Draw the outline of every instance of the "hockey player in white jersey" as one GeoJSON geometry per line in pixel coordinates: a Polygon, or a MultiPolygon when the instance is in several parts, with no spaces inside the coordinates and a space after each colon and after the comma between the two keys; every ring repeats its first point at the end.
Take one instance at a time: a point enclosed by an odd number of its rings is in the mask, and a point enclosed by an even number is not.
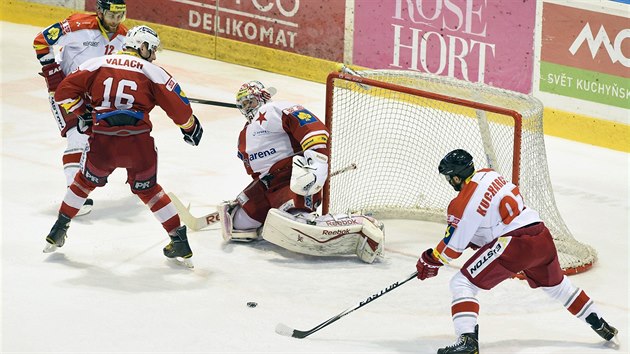
{"type": "MultiPolygon", "coordinates": [[[[55,120],[62,136],[66,138],[67,145],[62,158],[67,187],[71,184],[75,175],[80,168],[80,162],[89,137],[76,129],[78,117],[61,109],[54,99],[55,90],[63,78],[75,70],[81,64],[88,59],[116,53],[122,49],[127,29],[121,24],[126,15],[126,5],[124,0],[96,0],[97,12],[94,14],[74,14],[62,21],[52,24],[39,33],[34,40],[33,45],[42,68],[40,75],[45,78],[49,96],[49,103],[55,120]],[[61,48],[56,59],[55,54],[57,47],[61,48]]],[[[93,201],[88,198],[78,215],[86,214],[91,210],[93,201]]]]}
{"type": "Polygon", "coordinates": [[[251,81],[242,85],[237,94],[237,105],[247,121],[238,138],[238,154],[248,174],[254,179],[233,201],[223,203],[218,207],[225,241],[250,242],[261,236],[266,240],[282,247],[298,253],[321,256],[355,254],[366,263],[371,263],[383,250],[383,236],[382,225],[372,218],[361,215],[329,215],[319,216],[315,214],[321,202],[322,188],[328,177],[328,142],[329,133],[325,125],[311,112],[301,105],[289,102],[270,100],[277,91],[257,81],[251,81]]]}
{"type": "Polygon", "coordinates": [[[476,296],[480,289],[490,290],[503,281],[513,277],[519,272],[523,273],[530,287],[539,288],[565,306],[569,312],[589,325],[600,336],[607,341],[613,340],[618,331],[604,320],[600,311],[586,293],[573,285],[560,268],[557,252],[551,234],[535,210],[525,206],[519,188],[491,169],[475,170],[472,156],[466,151],[459,149],[450,152],[440,162],[439,171],[459,194],[448,205],[447,227],[445,236],[436,247],[425,251],[417,262],[418,278],[422,280],[436,276],[440,267],[459,257],[465,249],[470,248],[477,250],[450,282],[452,297],[451,313],[458,341],[454,344],[438,350],[438,354],[479,353],[477,316],[479,312],[479,303],[476,296]]]}

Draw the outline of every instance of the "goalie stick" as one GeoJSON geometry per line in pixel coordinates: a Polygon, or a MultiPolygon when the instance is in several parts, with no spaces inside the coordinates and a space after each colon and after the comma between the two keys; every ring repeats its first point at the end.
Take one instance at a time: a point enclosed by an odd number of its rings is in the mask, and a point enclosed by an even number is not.
{"type": "Polygon", "coordinates": [[[176,195],[169,191],[168,195],[171,199],[175,206],[182,222],[190,229],[193,231],[198,231],[208,226],[220,222],[219,212],[215,212],[208,214],[202,217],[195,217],[189,212],[190,206],[186,207],[184,205],[176,195]]]}
{"type": "Polygon", "coordinates": [[[385,294],[393,290],[416,277],[418,273],[414,272],[404,280],[395,282],[379,292],[370,296],[352,308],[349,308],[314,327],[308,330],[303,331],[297,329],[293,329],[281,323],[277,325],[275,330],[278,334],[302,339],[314,333],[331,324],[354,311],[370,303],[385,294]]]}
{"type": "MultiPolygon", "coordinates": [[[[239,108],[239,105],[238,105],[234,103],[223,102],[210,100],[201,99],[188,97],[189,102],[202,104],[209,105],[213,105],[222,107],[233,108],[239,108]]],[[[266,87],[265,89],[270,95],[271,96],[275,95],[277,93],[277,89],[273,87],[266,87]]]]}
{"type": "MultiPolygon", "coordinates": [[[[342,65],[339,70],[342,73],[350,75],[359,77],[363,77],[362,75],[358,73],[354,70],[347,66],[342,64],[342,65]]],[[[365,90],[370,90],[371,87],[367,85],[361,83],[355,82],[358,86],[365,90]]]]}
{"type": "Polygon", "coordinates": [[[233,108],[238,108],[237,104],[231,103],[217,101],[207,100],[202,99],[192,98],[189,97],[188,100],[192,103],[197,103],[201,104],[218,106],[222,107],[233,108]]]}
{"type": "MultiPolygon", "coordinates": [[[[213,212],[200,217],[193,216],[190,211],[190,204],[187,208],[173,192],[169,192],[168,195],[173,202],[181,219],[188,228],[193,231],[198,231],[206,227],[219,222],[220,218],[218,212],[213,212]]],[[[351,164],[333,172],[329,177],[333,177],[340,174],[357,168],[356,163],[351,163],[351,164]]]]}

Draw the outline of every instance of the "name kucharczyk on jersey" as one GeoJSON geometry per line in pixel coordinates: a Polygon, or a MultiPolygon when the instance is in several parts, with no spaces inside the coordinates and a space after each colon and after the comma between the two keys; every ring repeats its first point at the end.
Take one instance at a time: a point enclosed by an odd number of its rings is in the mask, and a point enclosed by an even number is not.
{"type": "Polygon", "coordinates": [[[494,180],[488,187],[487,191],[484,194],[483,198],[478,206],[477,211],[480,215],[485,216],[492,200],[494,196],[498,193],[500,189],[508,183],[502,176],[500,176],[494,180]]]}

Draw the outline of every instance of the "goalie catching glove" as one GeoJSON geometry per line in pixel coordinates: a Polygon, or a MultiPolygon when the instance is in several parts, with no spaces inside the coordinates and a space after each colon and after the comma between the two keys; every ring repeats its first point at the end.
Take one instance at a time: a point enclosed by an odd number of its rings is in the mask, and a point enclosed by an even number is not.
{"type": "Polygon", "coordinates": [[[312,150],[304,150],[304,156],[293,156],[293,166],[290,183],[290,189],[296,194],[304,196],[312,195],[318,193],[323,187],[328,176],[328,157],[325,155],[312,150]]]}

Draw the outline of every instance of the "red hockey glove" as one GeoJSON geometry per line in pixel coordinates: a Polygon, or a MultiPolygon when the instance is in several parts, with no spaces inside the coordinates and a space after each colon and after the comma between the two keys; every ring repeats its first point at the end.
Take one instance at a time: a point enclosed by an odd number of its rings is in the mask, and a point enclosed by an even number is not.
{"type": "Polygon", "coordinates": [[[61,81],[66,77],[62,70],[59,64],[55,62],[42,66],[42,73],[38,73],[45,78],[49,92],[54,92],[58,86],[61,81]]]}
{"type": "Polygon", "coordinates": [[[439,269],[443,264],[435,259],[433,256],[433,249],[429,249],[423,252],[416,265],[418,273],[417,278],[423,280],[437,275],[439,269]]]}

